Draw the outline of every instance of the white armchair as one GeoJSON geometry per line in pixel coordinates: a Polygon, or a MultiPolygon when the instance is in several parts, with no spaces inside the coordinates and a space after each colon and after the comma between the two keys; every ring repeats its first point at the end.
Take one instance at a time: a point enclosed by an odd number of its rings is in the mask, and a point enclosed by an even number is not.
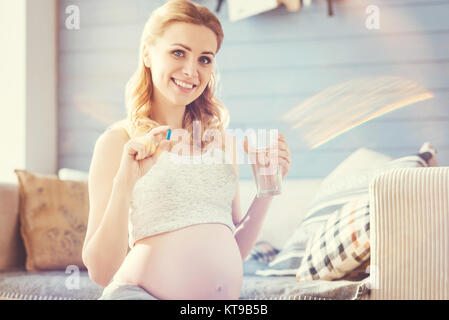
{"type": "Polygon", "coordinates": [[[375,177],[370,185],[370,196],[371,214],[370,218],[371,256],[370,278],[371,294],[364,299],[449,299],[449,167],[432,167],[430,168],[414,168],[396,169],[385,172],[375,177]]]}

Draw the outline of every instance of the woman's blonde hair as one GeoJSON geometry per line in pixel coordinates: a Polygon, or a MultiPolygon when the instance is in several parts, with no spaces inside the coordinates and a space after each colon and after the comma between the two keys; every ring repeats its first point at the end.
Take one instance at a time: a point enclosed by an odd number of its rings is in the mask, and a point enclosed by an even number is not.
{"type": "MultiPolygon", "coordinates": [[[[145,25],[140,42],[138,68],[126,85],[126,96],[127,119],[119,122],[120,127],[125,125],[130,137],[139,136],[155,127],[161,125],[150,118],[151,104],[151,98],[153,91],[153,87],[151,69],[145,66],[144,59],[144,52],[146,44],[152,44],[161,36],[169,25],[176,22],[190,23],[207,27],[215,33],[217,40],[217,53],[220,48],[224,36],[222,28],[218,19],[207,7],[195,4],[187,0],[171,0],[154,11],[145,25]]],[[[189,132],[191,143],[193,139],[193,121],[201,121],[201,138],[207,129],[215,129],[219,130],[223,139],[225,138],[224,130],[229,124],[229,114],[227,110],[214,96],[216,88],[216,80],[213,70],[210,81],[200,96],[186,107],[182,125],[185,130],[189,132]]],[[[201,147],[206,146],[207,142],[201,141],[201,147]]]]}

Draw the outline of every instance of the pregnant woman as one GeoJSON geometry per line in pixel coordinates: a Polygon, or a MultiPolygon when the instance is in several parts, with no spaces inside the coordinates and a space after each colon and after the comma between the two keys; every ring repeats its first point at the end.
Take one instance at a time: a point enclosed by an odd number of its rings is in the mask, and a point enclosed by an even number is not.
{"type": "MultiPolygon", "coordinates": [[[[246,215],[242,217],[239,201],[238,170],[234,137],[224,131],[227,120],[227,111],[214,96],[215,89],[213,63],[222,42],[223,34],[219,19],[205,7],[183,0],[172,0],[155,10],[145,25],[141,39],[138,68],[126,87],[127,118],[106,130],[96,142],[89,172],[89,184],[90,212],[82,256],[92,280],[105,288],[100,299],[238,299],[243,279],[242,263],[256,242],[272,197],[255,198],[246,215]],[[185,155],[173,152],[175,139],[167,139],[167,130],[186,132],[189,139],[182,150],[195,150],[194,121],[201,121],[201,134],[210,129],[216,130],[232,142],[232,148],[214,147],[213,154],[222,154],[228,161],[221,163],[184,163],[185,155]]],[[[278,159],[284,178],[290,167],[290,154],[284,136],[279,134],[278,159]]],[[[211,155],[213,143],[201,140],[198,146],[201,159],[211,155]]]]}

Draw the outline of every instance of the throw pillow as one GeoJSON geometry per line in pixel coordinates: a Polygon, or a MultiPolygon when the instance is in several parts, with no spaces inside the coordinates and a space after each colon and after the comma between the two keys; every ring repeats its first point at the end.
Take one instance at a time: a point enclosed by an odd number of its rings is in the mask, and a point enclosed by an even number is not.
{"type": "Polygon", "coordinates": [[[305,253],[308,241],[325,225],[330,216],[350,201],[359,199],[362,196],[368,195],[370,181],[379,173],[392,168],[413,167],[424,167],[428,166],[426,158],[422,154],[407,156],[397,159],[388,161],[389,157],[367,149],[359,149],[351,155],[336,168],[323,182],[317,196],[310,206],[302,221],[273,261],[265,268],[256,271],[256,274],[262,276],[296,276],[297,271],[301,264],[305,253]],[[352,172],[349,168],[356,168],[352,172]]]}
{"type": "Polygon", "coordinates": [[[323,181],[320,187],[319,191],[310,205],[309,215],[323,207],[327,207],[331,205],[335,205],[339,207],[343,204],[365,193],[371,179],[376,174],[376,170],[382,170],[393,158],[383,154],[364,148],[360,148],[353,153],[335,168],[323,181]]]}
{"type": "Polygon", "coordinates": [[[340,164],[325,178],[321,184],[318,192],[306,213],[302,221],[290,237],[274,260],[265,268],[256,271],[256,274],[262,276],[295,276],[303,258],[308,241],[322,225],[326,222],[329,215],[339,209],[345,202],[352,198],[351,191],[351,185],[355,184],[350,180],[355,180],[364,185],[361,179],[357,179],[357,175],[362,172],[372,170],[392,160],[391,158],[386,155],[364,148],[360,148],[353,153],[340,164]],[[336,197],[337,201],[332,201],[328,197],[333,189],[335,190],[344,189],[346,194],[345,199],[336,197]],[[343,183],[342,186],[333,188],[332,185],[342,180],[348,176],[352,176],[356,178],[350,178],[348,183],[343,183]]]}
{"type": "Polygon", "coordinates": [[[244,275],[255,275],[255,271],[266,266],[269,262],[273,260],[279,251],[278,249],[277,249],[267,241],[258,241],[254,246],[251,251],[247,258],[243,262],[243,267],[244,275]]]}
{"type": "Polygon", "coordinates": [[[325,224],[309,239],[302,262],[296,274],[297,281],[326,280],[340,279],[369,259],[370,255],[370,237],[369,230],[370,226],[369,205],[369,199],[367,195],[357,200],[350,201],[340,209],[335,212],[330,216],[325,224]]]}
{"type": "Polygon", "coordinates": [[[83,171],[74,169],[66,168],[61,168],[58,172],[58,177],[62,180],[69,180],[84,181],[88,181],[88,172],[83,171]]]}
{"type": "Polygon", "coordinates": [[[24,242],[26,253],[26,270],[30,271],[47,270],[65,270],[68,265],[76,265],[81,269],[85,269],[81,256],[89,211],[89,204],[87,182],[77,181],[62,181],[55,175],[47,175],[31,173],[25,170],[15,170],[19,183],[19,208],[20,230],[24,242]]]}
{"type": "Polygon", "coordinates": [[[254,246],[245,261],[252,260],[256,260],[261,262],[268,263],[274,259],[277,254],[278,254],[279,250],[277,249],[272,245],[266,241],[258,241],[254,246]]]}

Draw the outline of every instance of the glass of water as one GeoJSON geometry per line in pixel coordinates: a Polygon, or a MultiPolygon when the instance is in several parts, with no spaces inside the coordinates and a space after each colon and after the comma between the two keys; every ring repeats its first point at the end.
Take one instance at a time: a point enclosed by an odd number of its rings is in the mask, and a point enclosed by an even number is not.
{"type": "Polygon", "coordinates": [[[248,154],[257,189],[257,197],[266,197],[281,194],[282,184],[282,171],[278,161],[278,130],[259,130],[256,132],[248,135],[248,154]]]}

